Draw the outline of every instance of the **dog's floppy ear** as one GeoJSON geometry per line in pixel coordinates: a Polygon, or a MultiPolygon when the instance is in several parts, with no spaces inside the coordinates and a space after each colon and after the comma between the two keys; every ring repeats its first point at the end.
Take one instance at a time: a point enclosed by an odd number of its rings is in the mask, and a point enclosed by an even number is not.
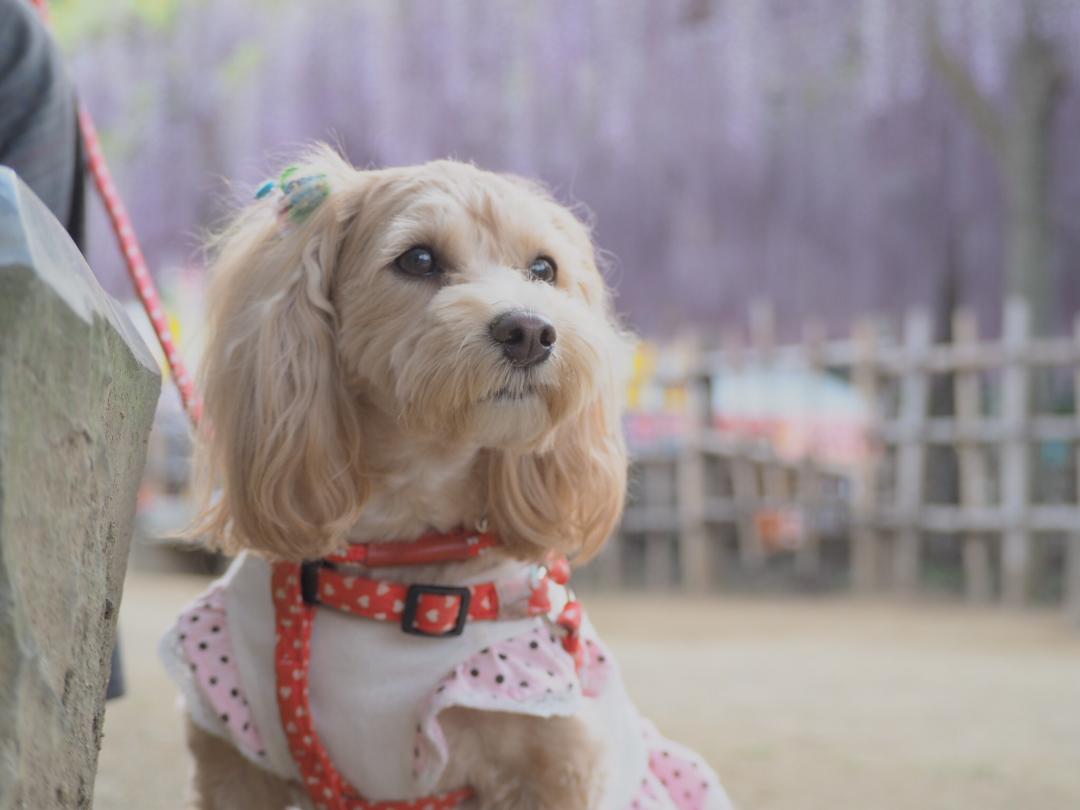
{"type": "Polygon", "coordinates": [[[596,554],[619,522],[624,506],[628,462],[622,424],[622,415],[631,337],[619,328],[612,313],[612,305],[594,264],[592,244],[586,229],[566,211],[565,226],[591,267],[584,291],[597,318],[603,318],[611,328],[604,330],[607,346],[593,345],[592,349],[603,353],[602,374],[584,402],[579,403],[557,426],[549,444],[539,452],[504,450],[490,454],[488,511],[505,543],[527,555],[537,552],[537,547],[560,550],[582,563],[596,554]]]}
{"type": "Polygon", "coordinates": [[[553,446],[549,451],[535,454],[513,451],[492,453],[489,471],[490,498],[489,510],[495,526],[510,547],[529,553],[528,545],[560,550],[581,563],[594,556],[615,528],[623,511],[627,473],[627,458],[617,404],[611,401],[619,394],[606,387],[597,400],[575,417],[557,429],[553,446]]]}
{"type": "Polygon", "coordinates": [[[347,395],[339,366],[332,289],[340,245],[360,194],[361,175],[328,149],[320,149],[265,189],[266,196],[244,211],[217,241],[209,299],[207,348],[200,371],[206,405],[196,458],[205,502],[196,532],[230,552],[251,547],[272,557],[297,559],[321,556],[339,546],[359,514],[367,493],[361,453],[362,439],[357,409],[347,395]]]}

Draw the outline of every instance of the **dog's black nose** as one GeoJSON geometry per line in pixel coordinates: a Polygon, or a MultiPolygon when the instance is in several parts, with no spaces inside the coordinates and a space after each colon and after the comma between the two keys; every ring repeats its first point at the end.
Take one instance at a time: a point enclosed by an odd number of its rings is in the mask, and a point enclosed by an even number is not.
{"type": "Polygon", "coordinates": [[[539,315],[522,311],[510,311],[499,316],[491,323],[490,330],[492,338],[501,346],[505,356],[515,365],[525,367],[542,362],[548,358],[556,341],[556,331],[554,325],[539,315]]]}

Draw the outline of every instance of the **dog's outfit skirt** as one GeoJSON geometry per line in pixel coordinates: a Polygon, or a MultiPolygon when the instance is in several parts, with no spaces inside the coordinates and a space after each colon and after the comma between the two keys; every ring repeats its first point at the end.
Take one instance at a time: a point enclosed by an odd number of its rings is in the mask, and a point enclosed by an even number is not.
{"type": "MultiPolygon", "coordinates": [[[[586,618],[581,625],[578,660],[563,647],[561,628],[545,615],[495,621],[468,621],[460,635],[433,638],[404,633],[394,623],[363,621],[339,611],[323,609],[311,629],[307,701],[318,736],[341,776],[371,801],[402,803],[433,794],[450,756],[440,724],[440,713],[454,706],[543,717],[578,717],[603,744],[603,810],[720,810],[731,805],[717,777],[700,756],[662,737],[638,712],[627,695],[617,665],[586,618]]],[[[230,741],[248,760],[283,778],[300,781],[302,776],[290,747],[299,732],[283,715],[284,691],[292,688],[275,673],[275,607],[270,564],[246,553],[202,596],[186,608],[161,643],[162,660],[181,689],[192,720],[204,730],[230,741]]],[[[482,576],[499,582],[521,580],[522,563],[509,563],[482,576]]]]}

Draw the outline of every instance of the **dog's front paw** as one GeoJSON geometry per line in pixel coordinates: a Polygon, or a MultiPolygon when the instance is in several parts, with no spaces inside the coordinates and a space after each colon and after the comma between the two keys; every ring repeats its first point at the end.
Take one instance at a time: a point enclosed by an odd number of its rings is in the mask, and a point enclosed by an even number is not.
{"type": "Polygon", "coordinates": [[[561,766],[541,769],[520,777],[516,775],[488,786],[481,794],[478,790],[478,803],[481,810],[589,810],[597,806],[598,793],[596,780],[585,767],[567,763],[561,766]]]}
{"type": "Polygon", "coordinates": [[[506,713],[456,709],[443,714],[443,726],[447,733],[451,758],[443,786],[469,784],[475,792],[477,810],[591,810],[598,807],[602,788],[600,773],[600,750],[588,736],[584,724],[573,718],[542,718],[506,713]]]}

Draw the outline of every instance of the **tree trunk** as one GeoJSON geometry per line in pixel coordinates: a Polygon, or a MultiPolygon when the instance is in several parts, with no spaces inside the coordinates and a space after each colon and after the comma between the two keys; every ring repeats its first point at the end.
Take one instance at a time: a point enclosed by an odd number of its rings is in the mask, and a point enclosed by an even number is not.
{"type": "Polygon", "coordinates": [[[1052,316],[1051,245],[1049,192],[1050,164],[1050,124],[1060,95],[1062,73],[1052,45],[1028,27],[1012,60],[1010,82],[1010,108],[1004,118],[1004,135],[999,161],[1005,200],[1006,288],[1008,295],[1021,297],[1029,303],[1034,331],[1046,331],[1052,316]]]}
{"type": "Polygon", "coordinates": [[[1052,117],[1061,96],[1064,73],[1053,44],[1035,30],[1033,20],[1034,0],[1029,0],[1023,33],[1010,62],[1008,95],[1003,113],[978,88],[967,67],[946,50],[933,12],[928,21],[928,36],[931,59],[975,127],[991,149],[1002,188],[1004,216],[1003,229],[1005,291],[1007,297],[1019,296],[1029,304],[1034,331],[1047,331],[1052,314],[1051,241],[1049,189],[1051,155],[1050,140],[1052,117]]]}

